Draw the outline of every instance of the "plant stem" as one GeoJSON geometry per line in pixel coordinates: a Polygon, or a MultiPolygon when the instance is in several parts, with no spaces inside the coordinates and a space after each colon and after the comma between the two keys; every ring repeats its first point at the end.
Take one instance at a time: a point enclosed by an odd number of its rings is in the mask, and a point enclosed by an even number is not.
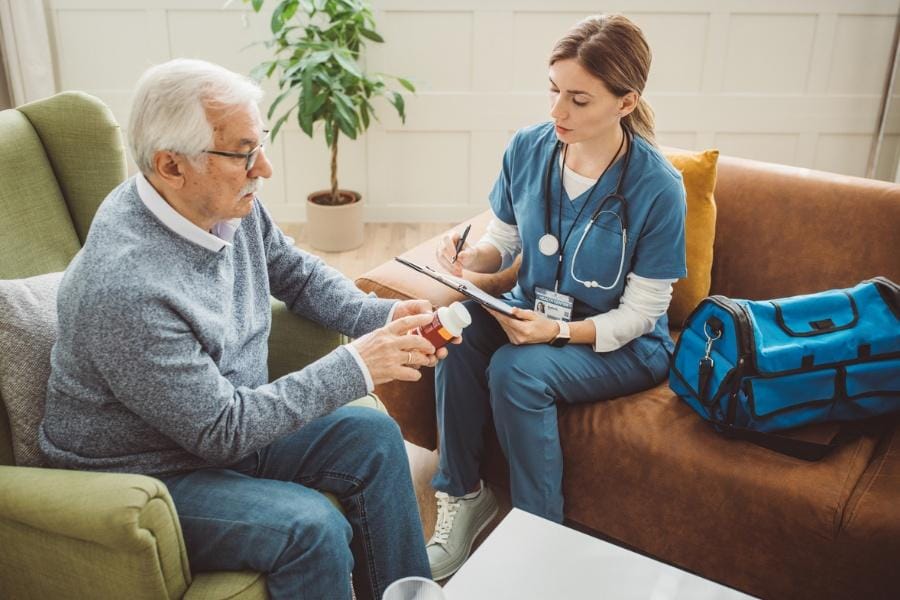
{"type": "Polygon", "coordinates": [[[336,125],[334,129],[333,142],[331,148],[331,165],[330,169],[331,173],[331,200],[333,205],[341,205],[341,199],[338,191],[337,168],[337,156],[338,146],[339,130],[336,125]]]}

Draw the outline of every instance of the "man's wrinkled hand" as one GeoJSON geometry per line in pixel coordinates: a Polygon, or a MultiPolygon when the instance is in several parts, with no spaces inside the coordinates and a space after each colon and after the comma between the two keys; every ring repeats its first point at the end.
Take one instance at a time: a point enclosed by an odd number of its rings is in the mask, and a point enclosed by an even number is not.
{"type": "Polygon", "coordinates": [[[418,299],[401,301],[397,303],[393,313],[392,320],[396,320],[408,316],[428,313],[432,313],[434,309],[432,305],[428,300],[418,299]]]}
{"type": "MultiPolygon", "coordinates": [[[[412,315],[429,313],[433,314],[434,308],[430,301],[421,299],[414,299],[398,302],[394,311],[392,320],[412,315]]],[[[447,356],[448,352],[446,348],[439,348],[435,354],[435,356],[438,360],[442,360],[447,356]]],[[[450,343],[457,344],[461,344],[461,337],[456,337],[450,340],[450,343]]],[[[428,364],[427,366],[434,366],[434,364],[428,364]]]]}
{"type": "Polygon", "coordinates": [[[423,366],[433,367],[439,359],[446,356],[446,348],[436,351],[432,343],[420,335],[409,334],[416,329],[431,322],[434,316],[432,312],[402,317],[351,342],[368,368],[373,381],[376,385],[394,380],[409,381],[418,381],[423,376],[419,370],[423,366]]]}

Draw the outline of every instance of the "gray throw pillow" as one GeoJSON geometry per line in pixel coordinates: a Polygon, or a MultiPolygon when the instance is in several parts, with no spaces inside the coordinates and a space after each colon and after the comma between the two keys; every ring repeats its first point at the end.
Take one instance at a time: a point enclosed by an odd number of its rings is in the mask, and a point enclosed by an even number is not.
{"type": "Polygon", "coordinates": [[[0,393],[9,417],[14,457],[18,466],[45,466],[46,462],[38,446],[37,431],[44,412],[47,384],[50,372],[50,352],[57,335],[57,291],[63,273],[51,273],[21,280],[0,280],[0,393]]]}

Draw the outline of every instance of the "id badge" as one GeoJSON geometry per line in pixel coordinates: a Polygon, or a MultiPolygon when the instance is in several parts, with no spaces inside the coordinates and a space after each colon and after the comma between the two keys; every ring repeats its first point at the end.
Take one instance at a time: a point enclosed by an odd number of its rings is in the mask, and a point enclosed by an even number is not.
{"type": "Polygon", "coordinates": [[[539,287],[535,287],[535,306],[534,311],[539,313],[551,319],[565,321],[571,320],[574,297],[539,287]]]}

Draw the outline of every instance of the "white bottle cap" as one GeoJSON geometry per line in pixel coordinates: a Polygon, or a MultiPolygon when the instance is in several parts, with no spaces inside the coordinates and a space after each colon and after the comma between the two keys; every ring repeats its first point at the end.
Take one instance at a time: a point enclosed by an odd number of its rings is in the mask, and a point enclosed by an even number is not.
{"type": "Polygon", "coordinates": [[[437,312],[442,325],[452,336],[456,337],[461,335],[463,329],[471,324],[471,316],[465,306],[459,302],[453,302],[450,306],[439,308],[437,312]]]}

